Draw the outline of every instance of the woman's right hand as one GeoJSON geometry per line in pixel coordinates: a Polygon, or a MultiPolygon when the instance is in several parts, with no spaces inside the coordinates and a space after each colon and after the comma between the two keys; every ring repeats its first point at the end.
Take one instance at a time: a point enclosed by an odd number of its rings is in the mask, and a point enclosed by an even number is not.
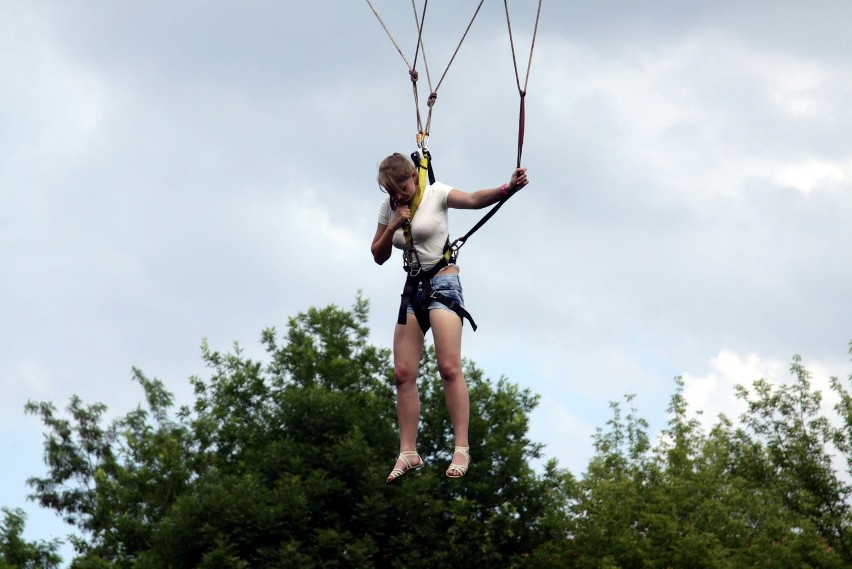
{"type": "Polygon", "coordinates": [[[411,212],[409,205],[398,205],[394,211],[389,223],[389,225],[394,231],[402,226],[406,220],[410,220],[411,212]]]}

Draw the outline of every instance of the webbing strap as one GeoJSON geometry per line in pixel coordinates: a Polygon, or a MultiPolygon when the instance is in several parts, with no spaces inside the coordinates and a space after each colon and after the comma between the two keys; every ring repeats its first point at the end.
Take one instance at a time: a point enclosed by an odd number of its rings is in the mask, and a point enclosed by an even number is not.
{"type": "Polygon", "coordinates": [[[516,167],[520,169],[524,139],[525,115],[525,91],[520,91],[519,125],[518,130],[518,135],[517,158],[516,167]]]}
{"type": "Polygon", "coordinates": [[[472,329],[476,332],[477,326],[470,313],[461,305],[453,299],[431,289],[431,278],[439,271],[430,271],[428,275],[417,277],[409,275],[406,279],[402,293],[397,323],[401,325],[407,325],[407,307],[410,302],[421,330],[424,334],[430,329],[429,310],[429,304],[433,301],[439,302],[455,313],[462,319],[467,319],[471,325],[472,329]],[[424,304],[418,300],[418,294],[423,287],[424,304]]]}
{"type": "Polygon", "coordinates": [[[468,311],[462,306],[454,300],[445,296],[440,293],[433,292],[427,300],[433,300],[439,302],[458,315],[462,319],[466,318],[471,325],[473,331],[476,331],[477,325],[468,311]]]}
{"type": "Polygon", "coordinates": [[[412,260],[416,262],[415,270],[419,270],[419,259],[415,248],[411,226],[413,220],[418,207],[422,201],[427,183],[428,182],[434,184],[435,180],[431,164],[431,154],[425,149],[421,152],[414,152],[411,156],[412,160],[419,171],[418,180],[418,190],[409,205],[410,209],[410,218],[403,223],[403,234],[406,242],[405,269],[408,270],[413,265],[412,260]]]}
{"type": "Polygon", "coordinates": [[[514,193],[511,193],[504,197],[484,216],[463,236],[456,239],[452,246],[454,254],[457,254],[458,250],[463,246],[467,239],[471,236],[487,222],[502,206],[514,193]]]}
{"type": "Polygon", "coordinates": [[[416,152],[412,154],[412,158],[417,165],[419,172],[419,183],[421,190],[426,187],[427,181],[431,184],[435,183],[434,175],[432,170],[431,161],[431,155],[428,150],[424,150],[420,153],[416,152]]]}
{"type": "Polygon", "coordinates": [[[401,300],[398,315],[398,319],[397,323],[401,325],[405,325],[407,320],[407,306],[411,298],[413,298],[415,291],[417,282],[414,278],[409,276],[406,279],[403,290],[401,294],[401,300]]]}

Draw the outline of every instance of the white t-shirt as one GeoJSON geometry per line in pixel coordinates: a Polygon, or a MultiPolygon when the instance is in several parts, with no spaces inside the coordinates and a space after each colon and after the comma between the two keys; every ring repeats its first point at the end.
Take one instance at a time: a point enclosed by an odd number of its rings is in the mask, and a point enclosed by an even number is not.
{"type": "MultiPolygon", "coordinates": [[[[414,246],[423,269],[427,270],[434,266],[443,256],[444,246],[449,236],[447,197],[452,187],[440,182],[426,186],[421,202],[415,213],[411,226],[414,246]]],[[[378,223],[384,225],[388,225],[392,214],[389,196],[382,203],[379,210],[378,223]]],[[[402,227],[394,232],[392,243],[395,247],[404,250],[407,246],[402,227]]]]}

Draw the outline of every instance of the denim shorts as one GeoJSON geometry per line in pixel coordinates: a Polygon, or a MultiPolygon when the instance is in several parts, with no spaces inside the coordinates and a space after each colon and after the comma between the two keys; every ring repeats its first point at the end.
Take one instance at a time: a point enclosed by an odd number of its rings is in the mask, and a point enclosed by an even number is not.
{"type": "MultiPolygon", "coordinates": [[[[433,293],[439,293],[446,298],[453,300],[462,307],[464,307],[462,288],[458,274],[446,274],[435,276],[430,280],[433,293]]],[[[431,300],[428,306],[428,310],[437,309],[451,311],[446,305],[435,300],[431,300]]],[[[422,305],[426,302],[425,293],[422,288],[418,288],[416,295],[416,300],[422,305]]],[[[407,307],[407,313],[414,314],[414,310],[410,301],[407,307]]]]}

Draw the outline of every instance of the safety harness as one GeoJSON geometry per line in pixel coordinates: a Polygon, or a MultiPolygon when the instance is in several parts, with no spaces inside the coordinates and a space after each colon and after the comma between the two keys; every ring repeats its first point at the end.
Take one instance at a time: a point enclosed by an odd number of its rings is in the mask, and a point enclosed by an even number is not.
{"type": "Polygon", "coordinates": [[[397,324],[405,325],[407,321],[407,307],[410,302],[421,329],[424,333],[430,329],[429,306],[433,300],[440,303],[461,317],[468,320],[475,332],[477,326],[469,312],[452,298],[432,289],[431,279],[444,268],[455,263],[457,249],[451,247],[448,234],[442,257],[434,266],[427,270],[423,270],[414,244],[411,226],[411,222],[422,199],[427,180],[431,184],[435,184],[435,178],[431,163],[431,154],[422,146],[422,150],[412,153],[411,157],[419,172],[419,188],[410,205],[410,218],[403,223],[403,232],[406,242],[406,248],[403,258],[403,268],[407,274],[401,298],[397,324]]]}
{"type": "MultiPolygon", "coordinates": [[[[407,319],[407,304],[412,304],[419,323],[424,332],[429,329],[428,306],[432,300],[440,302],[470,322],[475,331],[476,325],[468,312],[451,299],[431,289],[430,280],[443,268],[456,262],[458,252],[468,238],[493,216],[513,193],[508,193],[470,230],[451,244],[448,235],[442,259],[428,271],[422,271],[413,241],[409,219],[402,225],[407,246],[404,258],[404,266],[407,276],[400,307],[398,323],[405,326],[407,319]]],[[[429,69],[425,64],[425,49],[422,54],[431,93],[427,100],[428,113],[425,128],[421,119],[419,98],[417,86],[418,74],[416,70],[417,59],[423,45],[422,34],[428,0],[424,2],[422,15],[418,15],[417,8],[412,0],[418,33],[413,65],[410,64],[370,0],[366,1],[409,69],[409,75],[412,82],[418,129],[418,146],[422,151],[412,153],[412,159],[419,170],[419,191],[410,205],[412,220],[425,188],[427,175],[430,183],[436,182],[431,165],[431,157],[425,145],[429,136],[433,107],[437,99],[437,92],[485,0],[480,1],[457,47],[437,84],[433,90],[429,69]]],[[[524,126],[524,101],[541,9],[542,0],[538,0],[538,5],[527,67],[526,78],[522,88],[520,80],[510,20],[508,1],[504,0],[507,24],[514,68],[520,99],[517,167],[520,168],[524,126]]]]}

